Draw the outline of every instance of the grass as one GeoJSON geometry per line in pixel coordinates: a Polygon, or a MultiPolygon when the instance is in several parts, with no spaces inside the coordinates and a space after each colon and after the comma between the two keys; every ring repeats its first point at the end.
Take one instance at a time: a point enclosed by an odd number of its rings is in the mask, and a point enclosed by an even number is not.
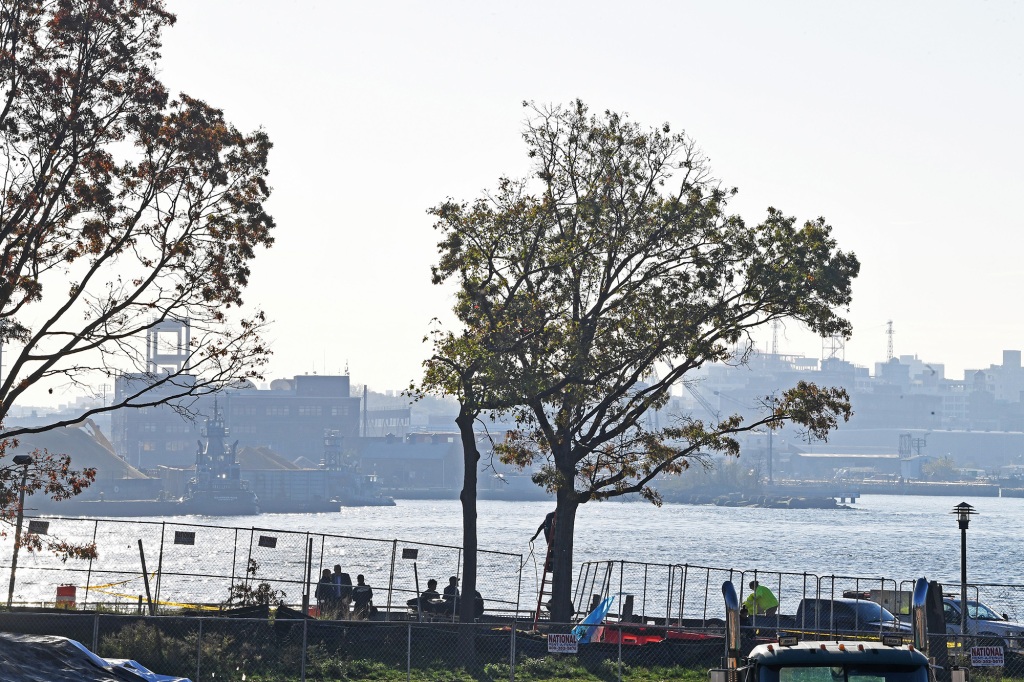
{"type": "MultiPolygon", "coordinates": [[[[451,669],[440,667],[413,669],[408,677],[404,668],[393,668],[381,663],[363,660],[343,661],[336,659],[317,659],[312,655],[306,671],[307,680],[319,682],[344,682],[360,680],[373,680],[377,682],[402,682],[410,678],[413,682],[508,682],[511,677],[510,665],[505,663],[489,663],[474,673],[463,668],[451,669]]],[[[604,661],[596,668],[583,667],[573,658],[552,656],[538,659],[525,659],[516,665],[515,680],[525,682],[618,682],[618,665],[613,661],[604,661]]],[[[637,667],[622,665],[622,682],[707,682],[707,671],[674,667],[637,667]]],[[[246,675],[246,682],[298,682],[300,675],[283,677],[279,674],[254,674],[246,675]]]]}

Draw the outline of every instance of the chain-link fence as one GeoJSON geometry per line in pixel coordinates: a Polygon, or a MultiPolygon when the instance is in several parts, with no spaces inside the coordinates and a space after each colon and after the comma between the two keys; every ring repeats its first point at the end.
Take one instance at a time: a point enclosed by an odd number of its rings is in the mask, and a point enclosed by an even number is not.
{"type": "MultiPolygon", "coordinates": [[[[373,591],[373,604],[384,613],[404,610],[407,601],[422,591],[431,577],[446,585],[450,576],[459,577],[462,563],[461,548],[418,541],[386,540],[261,528],[237,528],[164,522],[48,518],[30,519],[37,531],[72,542],[96,542],[98,557],[90,561],[62,561],[51,553],[20,551],[13,600],[18,605],[94,607],[114,611],[137,610],[143,602],[157,614],[185,609],[219,610],[252,601],[247,596],[258,590],[297,609],[303,604],[303,594],[312,594],[322,570],[338,566],[354,580],[361,574],[373,591]]],[[[517,614],[521,599],[523,555],[482,550],[478,552],[477,586],[492,613],[517,614]]],[[[0,575],[9,575],[13,538],[0,536],[0,575]]]]}
{"type": "MultiPolygon", "coordinates": [[[[549,679],[614,680],[701,679],[708,669],[722,666],[725,653],[724,634],[720,627],[702,629],[612,622],[590,628],[547,623],[538,633],[529,621],[509,620],[470,624],[405,621],[331,621],[314,619],[133,616],[111,614],[0,613],[0,629],[8,632],[59,635],[76,639],[104,658],[131,658],[159,673],[199,680],[445,680],[472,679],[488,682],[549,679]]],[[[955,664],[970,670],[972,679],[1024,679],[1024,657],[1017,651],[990,646],[978,639],[949,635],[931,636],[929,654],[939,662],[938,681],[948,680],[948,670],[955,664]]],[[[758,627],[744,626],[741,647],[745,651],[769,638],[758,627]]]]}

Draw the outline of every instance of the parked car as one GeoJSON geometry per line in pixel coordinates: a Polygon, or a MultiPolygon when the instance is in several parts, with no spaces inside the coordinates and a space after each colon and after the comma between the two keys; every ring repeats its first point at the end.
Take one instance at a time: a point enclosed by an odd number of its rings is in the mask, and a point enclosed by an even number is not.
{"type": "MultiPolygon", "coordinates": [[[[897,617],[876,602],[864,599],[843,598],[831,599],[805,598],[799,602],[796,614],[792,616],[780,616],[778,620],[780,630],[790,630],[803,633],[812,632],[835,634],[859,634],[866,635],[882,633],[908,633],[912,630],[909,624],[901,623],[897,617]]],[[[772,618],[768,617],[769,624],[772,618]]]]}
{"type": "MultiPolygon", "coordinates": [[[[978,601],[967,601],[967,633],[979,637],[985,637],[1000,641],[1003,646],[1018,651],[1024,648],[1024,624],[1013,622],[1004,614],[1000,614],[988,606],[978,601]]],[[[943,603],[947,634],[961,634],[961,600],[956,598],[945,597],[943,603]]]]}

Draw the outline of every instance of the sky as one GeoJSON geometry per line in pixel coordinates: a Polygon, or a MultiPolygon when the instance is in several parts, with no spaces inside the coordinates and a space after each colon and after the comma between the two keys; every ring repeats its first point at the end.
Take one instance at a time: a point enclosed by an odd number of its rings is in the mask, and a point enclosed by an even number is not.
{"type": "MultiPolygon", "coordinates": [[[[887,357],[887,321],[892,320],[894,352],[945,365],[948,378],[1001,362],[1001,349],[1024,349],[1024,319],[1014,301],[1024,284],[1020,253],[1024,98],[1024,2],[707,2],[518,1],[352,2],[240,0],[172,0],[178,24],[165,33],[161,77],[173,93],[185,92],[224,110],[229,121],[244,130],[264,127],[272,141],[269,209],[277,221],[275,246],[257,254],[245,303],[263,308],[274,323],[269,336],[275,353],[267,378],[349,370],[353,381],[377,390],[400,389],[419,376],[431,319],[449,319],[452,291],[429,283],[438,238],[426,209],[447,199],[473,200],[505,176],[522,177],[530,168],[521,137],[524,99],[547,105],[581,99],[595,111],[616,110],[645,125],[671,124],[696,139],[723,184],[740,189],[730,207],[749,223],[761,221],[770,205],[802,220],[825,216],[841,249],[855,252],[862,264],[849,313],[855,334],[845,347],[845,359],[867,367],[887,357]]],[[[822,341],[792,324],[779,331],[778,352],[821,357],[822,341]]],[[[770,332],[758,339],[767,350],[770,332]]]]}

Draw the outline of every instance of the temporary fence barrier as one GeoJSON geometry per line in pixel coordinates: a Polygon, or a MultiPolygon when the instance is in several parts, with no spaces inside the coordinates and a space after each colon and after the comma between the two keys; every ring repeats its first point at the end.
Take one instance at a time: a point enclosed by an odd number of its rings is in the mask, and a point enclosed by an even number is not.
{"type": "MultiPolygon", "coordinates": [[[[355,581],[361,573],[373,590],[373,604],[383,612],[405,611],[406,602],[426,588],[427,579],[435,578],[444,586],[450,576],[461,577],[462,550],[458,547],[420,541],[389,540],[264,528],[240,528],[172,522],[47,518],[47,533],[68,542],[97,544],[97,559],[64,561],[46,552],[20,553],[13,600],[16,604],[69,606],[68,587],[73,587],[76,608],[102,608],[110,610],[134,610],[143,602],[158,614],[186,609],[215,611],[252,602],[257,591],[298,609],[306,596],[315,607],[314,589],[322,571],[337,565],[355,581]]],[[[518,614],[523,590],[523,557],[519,554],[480,550],[477,559],[477,587],[492,613],[518,614]]],[[[0,556],[9,562],[13,538],[0,536],[0,556]]],[[[0,562],[0,575],[10,571],[10,563],[0,562]]]]}

